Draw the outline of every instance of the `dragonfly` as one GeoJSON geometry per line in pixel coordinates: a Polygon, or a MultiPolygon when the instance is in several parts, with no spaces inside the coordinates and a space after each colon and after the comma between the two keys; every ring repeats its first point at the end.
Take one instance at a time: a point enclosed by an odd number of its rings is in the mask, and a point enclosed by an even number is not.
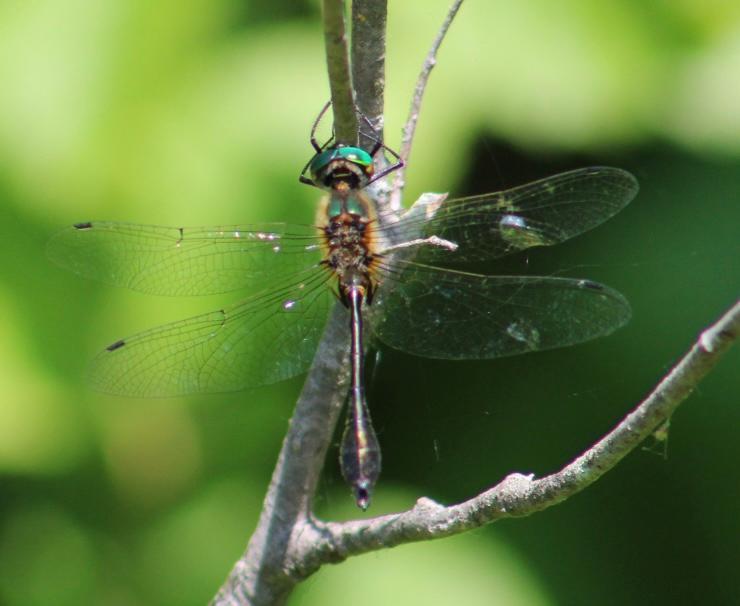
{"type": "Polygon", "coordinates": [[[385,145],[378,141],[370,151],[349,145],[315,142],[315,124],[311,139],[315,153],[301,175],[301,181],[327,190],[313,224],[268,223],[206,227],[172,227],[101,221],[75,223],[51,237],[47,253],[57,264],[82,276],[153,295],[188,296],[251,290],[242,300],[220,309],[157,327],[111,343],[92,360],[87,376],[92,387],[100,392],[128,396],[168,396],[236,391],[279,382],[308,370],[332,306],[339,299],[349,314],[351,375],[346,426],[340,448],[340,467],[359,507],[365,510],[380,474],[381,452],[365,398],[363,372],[366,338],[417,356],[449,360],[488,359],[567,346],[609,334],[629,321],[629,302],[615,289],[589,280],[550,276],[485,275],[461,270],[461,265],[488,261],[535,247],[552,246],[590,230],[618,212],[635,197],[639,184],[629,172],[613,167],[585,167],[498,192],[441,201],[439,196],[423,197],[403,214],[378,209],[366,187],[389,170],[374,171],[373,160],[385,145]]]}

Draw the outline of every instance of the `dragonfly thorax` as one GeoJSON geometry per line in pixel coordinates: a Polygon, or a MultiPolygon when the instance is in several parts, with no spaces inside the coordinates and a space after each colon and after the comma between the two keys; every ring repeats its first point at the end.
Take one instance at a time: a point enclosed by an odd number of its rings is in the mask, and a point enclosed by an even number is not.
{"type": "Polygon", "coordinates": [[[374,256],[371,250],[372,243],[370,219],[364,211],[365,207],[355,196],[341,197],[338,201],[333,195],[329,203],[328,224],[323,228],[327,253],[323,263],[338,277],[340,298],[344,301],[349,288],[360,288],[370,301],[374,289],[372,275],[374,256]],[[330,210],[338,204],[341,211],[333,214],[330,210]]]}

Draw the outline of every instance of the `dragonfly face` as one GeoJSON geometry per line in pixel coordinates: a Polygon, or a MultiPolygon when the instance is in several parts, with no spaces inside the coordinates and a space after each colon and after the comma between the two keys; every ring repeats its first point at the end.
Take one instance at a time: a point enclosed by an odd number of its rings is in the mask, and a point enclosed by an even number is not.
{"type": "Polygon", "coordinates": [[[374,169],[372,155],[361,148],[351,146],[337,145],[326,149],[315,155],[308,167],[313,183],[328,189],[335,189],[345,184],[349,189],[358,190],[365,187],[373,177],[374,169]]]}
{"type": "Polygon", "coordinates": [[[369,152],[359,147],[340,142],[334,142],[333,136],[323,145],[319,145],[316,137],[317,129],[323,117],[331,105],[330,100],[320,112],[311,129],[310,142],[315,151],[314,155],[304,167],[299,177],[300,182],[325,189],[347,188],[357,191],[403,166],[403,161],[397,153],[385,145],[375,132],[374,126],[368,118],[357,109],[358,116],[369,129],[371,134],[363,132],[364,136],[375,144],[369,152]],[[373,161],[376,155],[383,148],[393,159],[393,163],[387,165],[378,172],[375,171],[373,161]]]}
{"type": "Polygon", "coordinates": [[[416,355],[445,359],[487,359],[571,345],[608,334],[626,323],[631,314],[627,300],[609,287],[586,280],[553,277],[480,275],[440,267],[495,259],[533,247],[555,245],[593,228],[621,210],[637,194],[637,182],[628,172],[608,167],[583,168],[500,192],[413,207],[394,222],[384,221],[360,186],[372,180],[371,163],[353,147],[322,148],[310,163],[312,177],[328,191],[318,225],[267,224],[196,228],[167,227],[95,221],[75,224],[55,235],[48,244],[48,253],[56,263],[81,275],[152,294],[173,295],[215,294],[249,287],[253,294],[230,306],[121,339],[99,353],[88,371],[91,385],[102,392],[134,396],[162,396],[233,391],[272,383],[300,374],[309,367],[334,298],[330,286],[335,282],[350,316],[352,373],[347,430],[341,446],[342,467],[360,506],[365,508],[380,470],[380,452],[365,401],[362,377],[363,335],[370,335],[387,345],[416,355]]]}

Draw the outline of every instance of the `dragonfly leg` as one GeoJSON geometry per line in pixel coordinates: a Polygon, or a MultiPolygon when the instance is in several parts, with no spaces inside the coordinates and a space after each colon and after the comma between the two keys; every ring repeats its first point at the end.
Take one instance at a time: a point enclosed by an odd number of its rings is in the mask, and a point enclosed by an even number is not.
{"type": "Polygon", "coordinates": [[[320,146],[316,138],[316,131],[320,122],[327,111],[331,105],[331,100],[329,100],[324,106],[317,117],[312,127],[311,131],[310,140],[312,145],[317,153],[321,153],[325,147],[320,146]]]}
{"type": "Polygon", "coordinates": [[[420,238],[392,245],[386,248],[381,252],[384,254],[396,250],[403,249],[415,246],[431,245],[439,248],[443,248],[452,252],[456,251],[459,246],[454,242],[435,236],[431,236],[426,238],[420,238]]]}

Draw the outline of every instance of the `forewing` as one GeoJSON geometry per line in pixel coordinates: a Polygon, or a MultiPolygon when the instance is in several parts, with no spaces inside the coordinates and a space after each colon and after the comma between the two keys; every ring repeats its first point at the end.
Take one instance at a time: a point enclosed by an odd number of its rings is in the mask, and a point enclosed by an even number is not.
{"type": "Polygon", "coordinates": [[[375,334],[389,346],[420,356],[443,359],[486,359],[560,347],[575,344],[608,334],[626,323],[630,316],[630,306],[621,294],[610,288],[592,281],[549,277],[499,276],[485,276],[402,263],[396,274],[388,276],[378,290],[371,314],[375,334]]]}
{"type": "Polygon", "coordinates": [[[453,253],[446,247],[425,245],[418,247],[416,258],[422,262],[446,260],[453,263],[477,261],[496,258],[532,247],[554,245],[594,228],[615,214],[630,202],[638,191],[637,181],[629,172],[611,167],[589,167],[560,174],[504,191],[465,198],[447,200],[435,207],[431,205],[420,210],[412,208],[407,220],[402,218],[398,226],[393,228],[398,234],[395,238],[408,240],[436,236],[457,245],[453,253]]]}
{"type": "Polygon", "coordinates": [[[218,227],[180,228],[109,222],[91,222],[71,226],[54,235],[47,245],[48,254],[57,264],[78,274],[113,285],[126,287],[145,293],[163,295],[197,295],[221,293],[256,284],[263,286],[266,279],[294,272],[315,263],[319,254],[317,229],[313,227],[276,224],[218,227]]]}
{"type": "Polygon", "coordinates": [[[223,309],[152,329],[114,343],[96,356],[89,371],[89,380],[95,389],[107,393],[131,396],[167,396],[235,391],[280,381],[304,372],[310,365],[333,298],[326,282],[329,276],[323,268],[316,267],[304,280],[294,281],[288,286],[260,294],[223,309]]]}

